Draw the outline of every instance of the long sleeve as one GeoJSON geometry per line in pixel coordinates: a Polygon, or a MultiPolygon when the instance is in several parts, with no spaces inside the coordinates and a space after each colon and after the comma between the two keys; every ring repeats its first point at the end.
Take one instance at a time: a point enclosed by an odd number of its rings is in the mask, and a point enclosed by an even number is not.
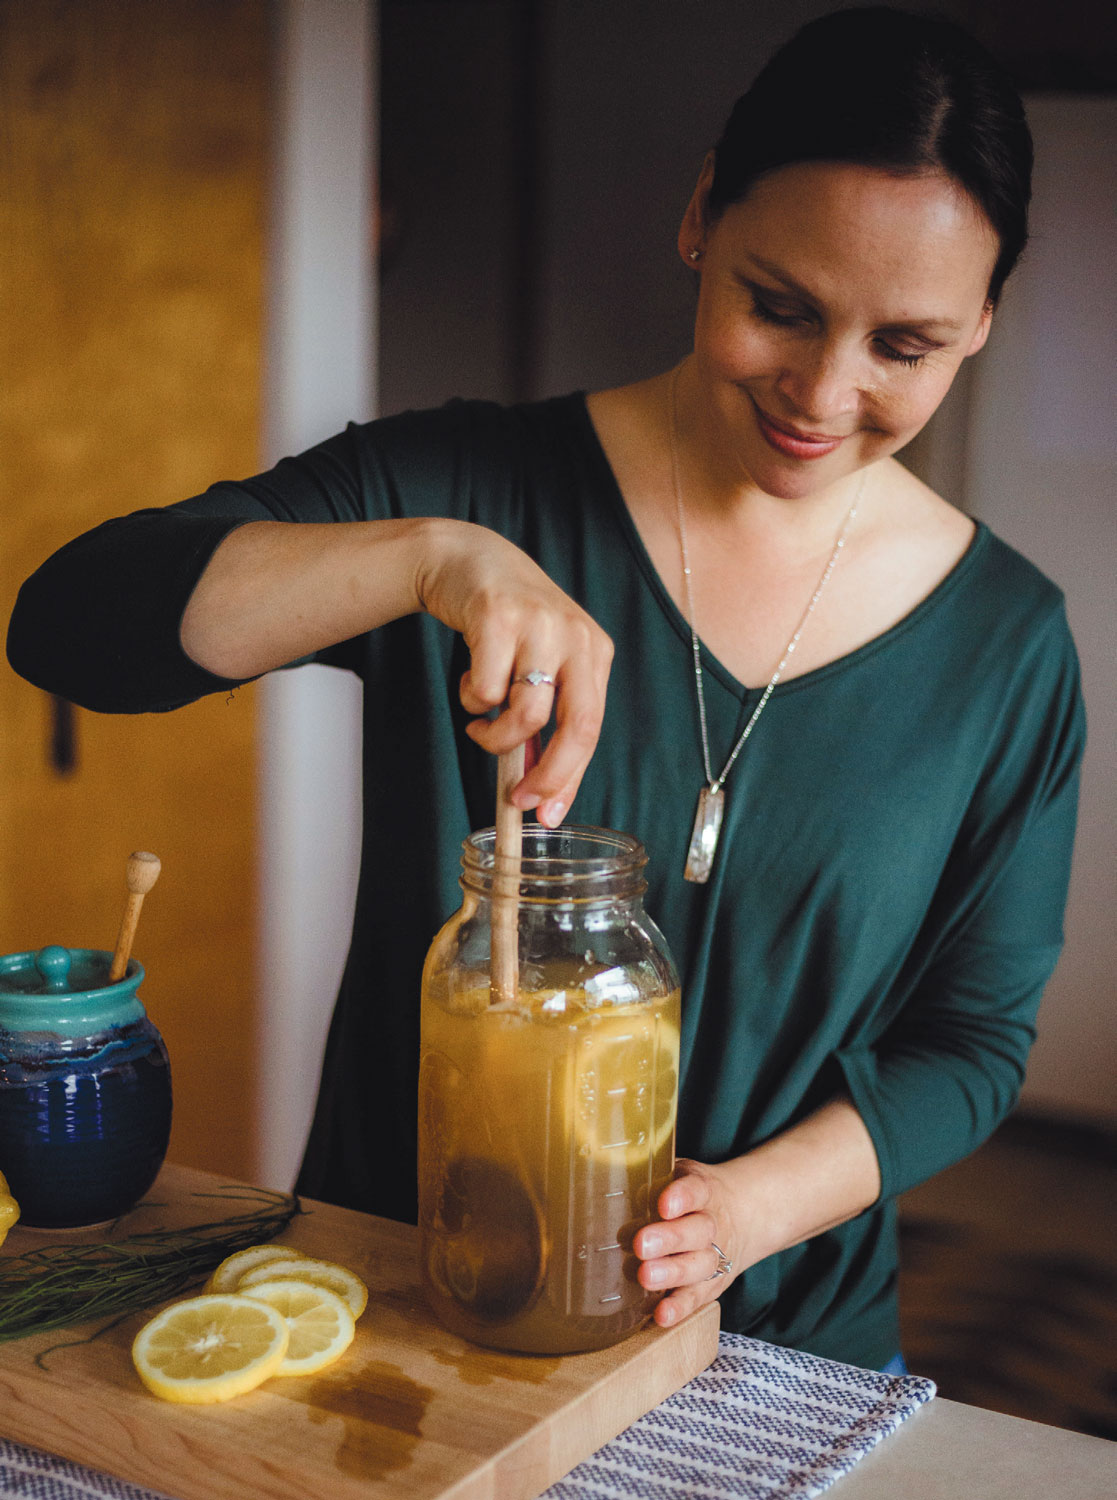
{"type": "Polygon", "coordinates": [[[109,521],[58,550],[23,585],[9,624],[7,651],[13,669],[39,687],[91,710],[128,713],[169,710],[233,684],[201,668],[185,654],[179,641],[179,623],[194,587],[218,545],[247,517],[204,517],[170,509],[142,511],[109,521]]]}
{"type": "Polygon", "coordinates": [[[1015,1105],[1036,1031],[1036,1011],[1063,944],[1062,919],[1070,873],[1084,726],[1074,648],[1061,620],[1038,683],[1031,684],[1031,711],[1012,705],[1004,739],[995,745],[990,766],[957,841],[925,926],[937,937],[922,974],[898,1016],[873,1044],[850,1047],[838,1054],[845,1081],[873,1139],[881,1166],[883,1198],[900,1193],[977,1148],[1015,1105]],[[1055,680],[1048,690],[1043,682],[1053,662],[1055,680]]]}
{"type": "MultiPolygon", "coordinates": [[[[462,485],[461,442],[469,421],[464,403],[450,403],[437,419],[447,435],[443,443],[431,443],[429,421],[414,413],[349,428],[300,455],[283,459],[272,470],[247,480],[217,483],[202,494],[163,509],[146,509],[109,521],[65,545],[23,584],[9,625],[7,653],[14,670],[38,686],[87,708],[107,712],[165,711],[236,684],[202,669],[183,652],[179,639],[180,622],[193,590],[216,549],[235,527],[251,521],[342,523],[418,514],[444,514],[456,504],[465,513],[469,488],[462,485]]],[[[341,661],[327,652],[317,659],[341,661]]]]}
{"type": "Polygon", "coordinates": [[[363,518],[362,500],[355,474],[354,442],[349,431],[251,480],[215,484],[205,493],[164,509],[146,509],[109,521],[72,541],[49,558],[22,586],[9,626],[7,650],[11,667],[34,684],[91,710],[128,713],[170,710],[236,683],[206,671],[183,653],[179,638],[180,621],[193,591],[215,550],[234,529],[249,521],[343,521],[363,518]]]}

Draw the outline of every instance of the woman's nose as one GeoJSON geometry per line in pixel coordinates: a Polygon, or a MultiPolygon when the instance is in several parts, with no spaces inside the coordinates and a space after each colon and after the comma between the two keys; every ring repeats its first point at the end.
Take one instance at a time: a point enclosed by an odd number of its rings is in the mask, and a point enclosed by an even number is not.
{"type": "Polygon", "coordinates": [[[861,397],[862,369],[855,352],[821,342],[802,347],[780,373],[776,381],[777,388],[796,409],[803,421],[824,430],[858,412],[861,397]]]}

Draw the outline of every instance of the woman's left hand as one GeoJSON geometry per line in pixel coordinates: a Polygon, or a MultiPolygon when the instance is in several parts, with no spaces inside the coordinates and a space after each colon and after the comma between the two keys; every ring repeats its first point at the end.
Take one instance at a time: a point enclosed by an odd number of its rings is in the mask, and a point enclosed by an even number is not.
{"type": "Polygon", "coordinates": [[[740,1206],[735,1200],[730,1165],[713,1165],[682,1158],[676,1163],[676,1177],[661,1193],[656,1207],[661,1219],[641,1228],[634,1238],[634,1249],[641,1262],[637,1279],[647,1290],[668,1292],[657,1305],[654,1316],[658,1325],[668,1328],[720,1296],[744,1268],[745,1236],[739,1223],[740,1206]],[[722,1263],[715,1244],[732,1266],[722,1275],[713,1274],[722,1263]]]}
{"type": "Polygon", "coordinates": [[[761,1260],[850,1219],[876,1202],[882,1186],[873,1140],[849,1096],[837,1095],[793,1126],[742,1155],[716,1165],[685,1158],[677,1160],[675,1178],[661,1191],[656,1206],[660,1219],[642,1227],[634,1237],[634,1250],[641,1262],[637,1279],[647,1290],[667,1292],[655,1308],[655,1322],[668,1328],[721,1295],[736,1277],[761,1260]]]}

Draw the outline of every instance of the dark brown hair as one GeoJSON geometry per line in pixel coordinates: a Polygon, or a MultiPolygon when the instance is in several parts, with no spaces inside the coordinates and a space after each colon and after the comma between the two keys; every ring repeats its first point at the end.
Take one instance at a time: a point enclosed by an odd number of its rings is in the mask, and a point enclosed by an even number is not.
{"type": "Polygon", "coordinates": [[[988,295],[994,304],[1027,241],[1033,148],[1021,100],[1005,71],[977,41],[951,22],[884,7],[869,7],[835,12],[808,23],[770,59],[748,91],[736,103],[715,152],[715,169],[707,206],[712,219],[744,198],[758,177],[784,166],[813,160],[854,163],[907,174],[941,169],[958,182],[981,208],[998,236],[999,250],[988,295]]]}

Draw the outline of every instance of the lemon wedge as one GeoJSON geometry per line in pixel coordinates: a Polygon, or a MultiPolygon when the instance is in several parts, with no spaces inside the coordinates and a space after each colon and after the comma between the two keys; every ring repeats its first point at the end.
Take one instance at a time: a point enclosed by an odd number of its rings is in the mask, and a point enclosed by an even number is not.
{"type": "Polygon", "coordinates": [[[332,1262],[318,1259],[293,1257],[265,1263],[247,1270],[237,1282],[236,1291],[252,1296],[252,1288],[265,1280],[293,1280],[328,1289],[342,1298],[355,1319],[361,1316],[367,1306],[368,1298],[367,1286],[358,1276],[347,1268],[332,1262]]]}
{"type": "Polygon", "coordinates": [[[347,1349],[355,1334],[354,1318],[344,1300],[326,1287],[295,1280],[261,1280],[238,1296],[250,1304],[258,1301],[281,1315],[289,1330],[289,1341],[286,1353],[275,1374],[291,1376],[315,1373],[334,1361],[347,1349]]]}
{"type": "Polygon", "coordinates": [[[239,1281],[245,1273],[262,1265],[272,1263],[282,1259],[294,1259],[301,1258],[300,1252],[286,1246],[265,1243],[247,1247],[228,1256],[214,1269],[204,1287],[204,1292],[230,1293],[236,1290],[239,1281]]]}
{"type": "Polygon", "coordinates": [[[0,1246],[4,1241],[8,1232],[18,1220],[20,1216],[19,1205],[11,1194],[6,1179],[0,1171],[0,1246]]]}
{"type": "Polygon", "coordinates": [[[289,1326],[283,1315],[271,1306],[238,1295],[202,1295],[172,1304],[143,1326],[132,1344],[132,1360],[142,1382],[155,1396],[179,1404],[208,1404],[224,1401],[248,1392],[279,1371],[289,1346],[289,1326]]]}
{"type": "Polygon", "coordinates": [[[650,1159],[665,1145],[674,1127],[679,1057],[679,1034],[674,1024],[635,1008],[632,1012],[600,1017],[586,1032],[579,1045],[575,1072],[574,1131],[578,1146],[594,1157],[634,1166],[650,1159]]]}

